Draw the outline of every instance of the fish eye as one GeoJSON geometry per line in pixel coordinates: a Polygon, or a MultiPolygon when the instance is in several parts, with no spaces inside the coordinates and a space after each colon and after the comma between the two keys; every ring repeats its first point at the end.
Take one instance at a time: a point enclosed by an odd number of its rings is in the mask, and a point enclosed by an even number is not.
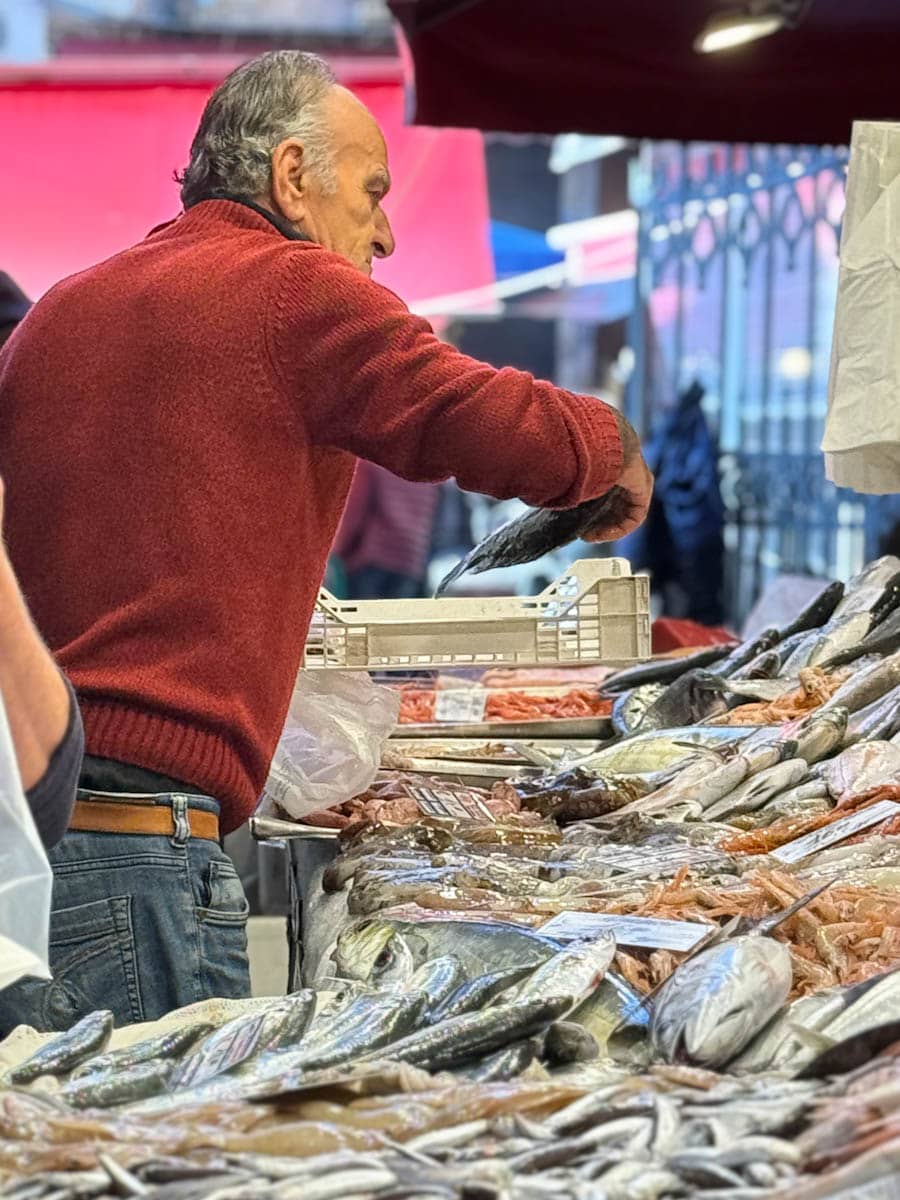
{"type": "Polygon", "coordinates": [[[375,960],[374,965],[377,968],[384,968],[390,965],[394,957],[393,952],[389,947],[385,947],[380,953],[375,960]]]}

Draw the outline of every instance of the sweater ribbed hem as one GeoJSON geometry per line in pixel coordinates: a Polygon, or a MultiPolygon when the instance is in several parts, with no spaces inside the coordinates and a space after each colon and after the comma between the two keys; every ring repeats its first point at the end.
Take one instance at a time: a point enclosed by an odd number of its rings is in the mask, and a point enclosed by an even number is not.
{"type": "Polygon", "coordinates": [[[224,738],[171,718],[134,709],[115,701],[97,701],[81,698],[80,704],[85,732],[85,745],[87,754],[116,760],[185,781],[219,802],[221,832],[227,833],[238,827],[251,815],[257,803],[259,791],[237,754],[224,738]]]}

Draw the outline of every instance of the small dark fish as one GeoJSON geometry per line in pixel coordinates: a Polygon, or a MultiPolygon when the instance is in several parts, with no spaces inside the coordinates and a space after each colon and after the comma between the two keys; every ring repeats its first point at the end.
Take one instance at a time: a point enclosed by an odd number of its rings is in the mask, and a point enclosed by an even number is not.
{"type": "Polygon", "coordinates": [[[871,609],[872,617],[870,632],[874,630],[900,608],[900,572],[897,572],[888,582],[871,609]]]}
{"type": "Polygon", "coordinates": [[[838,652],[821,665],[826,670],[832,670],[849,665],[868,655],[881,655],[886,656],[894,653],[900,649],[900,628],[889,632],[879,633],[878,636],[870,635],[856,644],[838,652]]]}
{"type": "Polygon", "coordinates": [[[566,510],[533,509],[503,526],[484,539],[466,555],[440,583],[434,595],[441,596],[454,580],[467,571],[477,574],[497,568],[532,562],[588,533],[608,525],[618,524],[627,517],[630,507],[627,492],[616,486],[602,496],[566,510]]]}
{"type": "Polygon", "coordinates": [[[823,626],[830,620],[844,596],[845,586],[842,582],[836,581],[825,586],[790,623],[781,630],[780,639],[781,641],[823,626]]]}
{"type": "Polygon", "coordinates": [[[591,1033],[576,1021],[559,1021],[551,1025],[544,1038],[542,1057],[550,1066],[562,1066],[595,1061],[599,1057],[600,1049],[597,1041],[591,1033]]]}
{"type": "Polygon", "coordinates": [[[722,698],[726,686],[719,674],[703,670],[694,670],[678,679],[666,688],[665,692],[649,707],[638,731],[661,730],[692,725],[725,711],[726,706],[722,698]]]}
{"type": "Polygon", "coordinates": [[[13,1084],[27,1083],[45,1074],[56,1075],[66,1074],[105,1047],[109,1040],[114,1026],[113,1014],[107,1010],[98,1010],[87,1015],[74,1025],[69,1031],[54,1039],[9,1074],[13,1084]]]}
{"type": "Polygon", "coordinates": [[[777,645],[780,639],[780,634],[777,628],[772,627],[765,630],[753,640],[744,642],[733,648],[727,657],[716,667],[716,674],[722,677],[729,677],[736,671],[745,666],[761,654],[770,650],[777,645]]]}
{"type": "Polygon", "coordinates": [[[537,1058],[537,1048],[534,1039],[523,1039],[503,1048],[464,1070],[465,1077],[472,1082],[503,1082],[516,1078],[537,1058]]]}
{"type": "Polygon", "coordinates": [[[734,649],[733,644],[721,644],[705,648],[689,655],[654,660],[621,670],[604,682],[603,691],[609,694],[615,694],[630,690],[650,683],[670,683],[693,670],[708,667],[728,657],[734,649]]]}
{"type": "Polygon", "coordinates": [[[498,1005],[479,1012],[462,1015],[417,1031],[366,1058],[376,1057],[405,1062],[431,1070],[451,1067],[477,1056],[483,1056],[513,1042],[540,1032],[572,1008],[571,996],[539,1001],[498,1005]]]}
{"type": "Polygon", "coordinates": [[[772,679],[777,676],[782,664],[781,656],[777,648],[760,653],[746,665],[732,672],[728,679],[737,681],[746,680],[772,679]]]}
{"type": "MultiPolygon", "coordinates": [[[[882,1051],[900,1039],[900,1019],[895,1019],[843,1039],[819,1054],[795,1076],[799,1079],[811,1079],[844,1074],[868,1062],[882,1051]]],[[[827,1026],[824,1031],[827,1037],[827,1026]]]]}
{"type": "Polygon", "coordinates": [[[116,1069],[88,1076],[69,1083],[62,1089],[62,1094],[71,1106],[77,1108],[107,1108],[148,1098],[164,1092],[176,1064],[170,1061],[156,1060],[142,1063],[125,1070],[116,1069]]]}
{"type": "Polygon", "coordinates": [[[435,1022],[478,1010],[499,995],[523,980],[534,971],[534,964],[529,964],[524,966],[492,972],[464,981],[433,1013],[431,1019],[435,1022]]]}
{"type": "Polygon", "coordinates": [[[422,993],[384,994],[374,999],[364,996],[343,1012],[332,1037],[319,1043],[306,1054],[302,1047],[296,1055],[292,1055],[293,1065],[305,1071],[319,1070],[349,1062],[363,1055],[368,1056],[389,1057],[388,1052],[382,1049],[399,1039],[406,1040],[405,1036],[419,1024],[426,1008],[428,998],[422,993]]]}
{"type": "Polygon", "coordinates": [[[212,1032],[216,1027],[208,1023],[194,1023],[107,1053],[93,1057],[81,1065],[72,1075],[72,1079],[80,1079],[87,1075],[116,1070],[126,1070],[156,1059],[176,1060],[198,1041],[212,1032]]]}

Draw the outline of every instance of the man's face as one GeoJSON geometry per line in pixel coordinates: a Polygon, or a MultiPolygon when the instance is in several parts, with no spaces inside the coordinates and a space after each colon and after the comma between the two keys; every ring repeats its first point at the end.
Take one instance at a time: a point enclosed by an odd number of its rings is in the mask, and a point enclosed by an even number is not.
{"type": "MultiPolygon", "coordinates": [[[[331,128],[333,177],[323,180],[313,172],[302,172],[299,203],[302,211],[286,212],[308,236],[324,247],[344,257],[354,266],[371,275],[373,259],[386,257],[393,253],[394,241],[390,226],[381,204],[390,186],[386,147],[379,126],[366,108],[346,88],[334,87],[326,101],[324,115],[331,128]]],[[[272,171],[277,174],[277,151],[272,171]]]]}

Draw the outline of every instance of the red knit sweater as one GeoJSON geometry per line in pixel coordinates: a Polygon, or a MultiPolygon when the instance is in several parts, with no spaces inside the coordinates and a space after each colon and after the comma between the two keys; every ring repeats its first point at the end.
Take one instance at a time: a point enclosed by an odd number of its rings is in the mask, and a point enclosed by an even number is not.
{"type": "Polygon", "coordinates": [[[7,541],[36,622],[74,684],[82,705],[87,751],[182,779],[220,800],[226,832],[244,821],[258,800],[285,717],[314,603],[358,455],[412,480],[435,481],[455,475],[462,487],[540,505],[570,506],[606,491],[620,471],[621,449],[612,411],[595,399],[574,396],[512,369],[494,370],[444,344],[391,293],[313,243],[289,240],[260,214],[231,201],[207,201],[130,249],[56,286],[34,307],[0,356],[0,469],[7,483],[7,541]]]}

